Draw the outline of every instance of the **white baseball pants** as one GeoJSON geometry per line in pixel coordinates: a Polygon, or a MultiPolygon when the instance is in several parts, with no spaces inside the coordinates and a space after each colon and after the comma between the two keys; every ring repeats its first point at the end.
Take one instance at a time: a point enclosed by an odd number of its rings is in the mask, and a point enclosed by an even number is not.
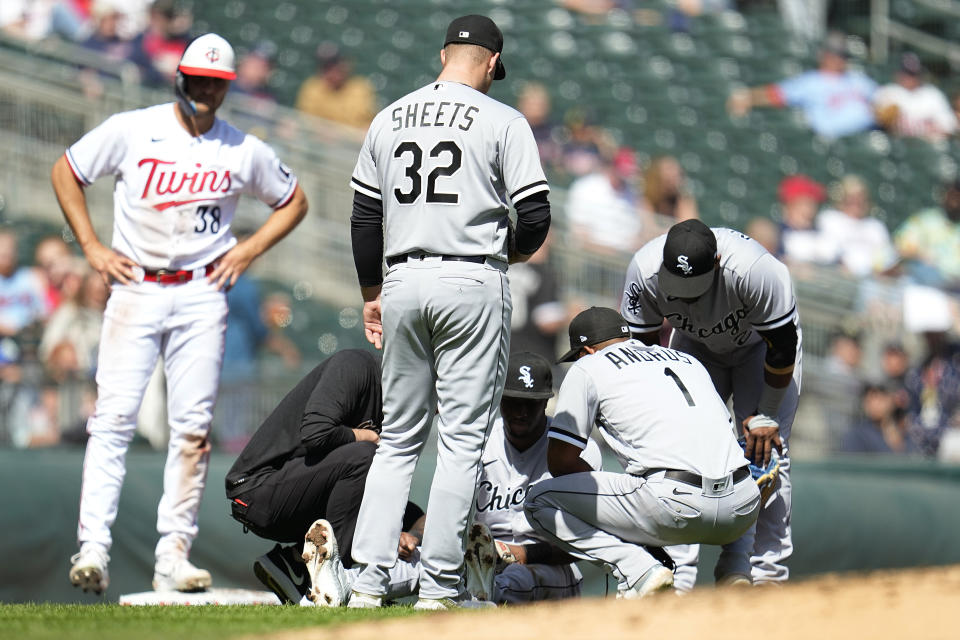
{"type": "Polygon", "coordinates": [[[197,533],[197,514],[206,478],[210,447],[208,437],[221,367],[227,311],[226,296],[203,278],[174,286],[148,282],[126,285],[114,284],[105,310],[96,377],[98,396],[95,409],[86,426],[89,435],[84,462],[77,541],[97,543],[109,549],[112,543],[110,529],[116,518],[125,469],[126,452],[135,432],[138,410],[158,357],[162,355],[167,383],[167,401],[170,435],[157,523],[160,538],[156,548],[157,557],[170,554],[186,557],[197,533]]]}
{"type": "Polygon", "coordinates": [[[435,256],[394,265],[386,274],[382,292],[384,422],[380,442],[367,477],[352,552],[355,562],[363,566],[353,589],[371,595],[385,595],[389,570],[397,561],[397,542],[414,469],[429,433],[433,416],[437,412],[438,450],[436,467],[428,500],[426,524],[421,549],[420,596],[427,598],[456,597],[460,592],[466,529],[471,513],[483,447],[498,410],[504,383],[509,343],[511,300],[504,265],[443,261],[435,256]]]}

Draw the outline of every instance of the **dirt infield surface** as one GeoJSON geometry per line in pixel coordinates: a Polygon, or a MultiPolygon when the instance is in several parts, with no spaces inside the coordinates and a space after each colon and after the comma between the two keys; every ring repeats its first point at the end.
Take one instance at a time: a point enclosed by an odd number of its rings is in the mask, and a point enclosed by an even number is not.
{"type": "Polygon", "coordinates": [[[700,640],[741,640],[745,638],[787,640],[841,639],[846,640],[943,640],[960,638],[960,566],[938,568],[879,572],[863,575],[831,575],[791,583],[781,588],[753,588],[701,589],[683,598],[669,593],[638,601],[623,602],[610,599],[589,599],[494,610],[447,612],[316,630],[304,629],[258,637],[287,640],[384,640],[429,638],[443,640],[549,639],[553,640],[629,638],[633,640],[696,638],[700,640]]]}

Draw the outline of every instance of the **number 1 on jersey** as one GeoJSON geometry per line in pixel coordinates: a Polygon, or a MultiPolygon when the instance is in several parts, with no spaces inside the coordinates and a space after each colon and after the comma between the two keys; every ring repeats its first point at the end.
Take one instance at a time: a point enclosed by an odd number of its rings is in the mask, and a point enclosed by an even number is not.
{"type": "Polygon", "coordinates": [[[669,367],[664,367],[664,375],[672,378],[682,393],[689,407],[695,406],[695,403],[690,393],[677,374],[669,367]]]}

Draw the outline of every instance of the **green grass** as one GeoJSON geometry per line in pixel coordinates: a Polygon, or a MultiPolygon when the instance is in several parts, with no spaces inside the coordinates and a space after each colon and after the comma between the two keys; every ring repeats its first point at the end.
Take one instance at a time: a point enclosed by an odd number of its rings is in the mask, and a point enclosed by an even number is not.
{"type": "Polygon", "coordinates": [[[396,606],[373,610],[363,610],[268,606],[124,606],[113,604],[86,605],[35,604],[0,605],[0,637],[21,640],[71,640],[89,638],[100,640],[175,640],[181,638],[211,640],[233,638],[244,635],[279,631],[287,629],[334,625],[362,621],[418,615],[411,606],[396,606]]]}

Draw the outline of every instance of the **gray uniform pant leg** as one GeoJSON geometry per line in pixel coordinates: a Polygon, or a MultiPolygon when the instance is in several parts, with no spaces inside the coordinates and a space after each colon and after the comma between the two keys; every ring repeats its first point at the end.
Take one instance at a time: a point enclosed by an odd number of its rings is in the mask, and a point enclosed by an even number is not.
{"type": "Polygon", "coordinates": [[[493,595],[493,601],[499,604],[515,604],[549,600],[556,600],[576,597],[580,595],[582,576],[574,564],[551,565],[541,564],[524,564],[514,563],[507,566],[495,576],[493,595]]]}
{"type": "MultiPolygon", "coordinates": [[[[775,417],[779,426],[785,454],[781,459],[780,476],[776,490],[761,510],[757,525],[740,540],[724,546],[714,572],[717,579],[733,573],[750,575],[755,583],[787,581],[790,569],[783,563],[792,555],[792,531],[790,521],[792,506],[792,489],[788,441],[798,406],[802,374],[802,335],[798,335],[797,357],[791,383],[775,417]]],[[[671,346],[697,357],[707,369],[720,396],[727,401],[732,395],[735,424],[738,425],[755,410],[762,389],[765,346],[762,342],[754,346],[745,354],[737,354],[735,365],[719,363],[720,358],[705,351],[699,343],[690,341],[674,332],[671,346]]],[[[684,578],[684,583],[695,583],[699,549],[677,552],[678,571],[693,576],[684,578]]]]}
{"type": "Polygon", "coordinates": [[[384,595],[388,581],[387,569],[397,561],[397,542],[412,475],[427,435],[435,407],[437,411],[438,450],[436,467],[428,501],[426,525],[421,550],[420,594],[428,599],[459,595],[466,526],[470,514],[483,448],[502,395],[509,343],[510,294],[505,272],[491,266],[457,262],[427,262],[402,264],[389,271],[382,292],[384,339],[383,385],[384,401],[384,423],[380,444],[371,466],[359,515],[353,555],[356,562],[363,565],[354,588],[361,593],[384,595]]]}
{"type": "Polygon", "coordinates": [[[695,488],[663,478],[662,472],[648,479],[618,473],[593,472],[572,474],[542,481],[530,489],[524,505],[528,520],[537,531],[573,556],[604,566],[618,580],[621,591],[633,586],[649,569],[660,563],[640,545],[660,546],[701,541],[720,543],[736,539],[754,522],[759,505],[759,492],[753,482],[743,481],[733,486],[730,494],[723,497],[705,497],[695,488]]]}

